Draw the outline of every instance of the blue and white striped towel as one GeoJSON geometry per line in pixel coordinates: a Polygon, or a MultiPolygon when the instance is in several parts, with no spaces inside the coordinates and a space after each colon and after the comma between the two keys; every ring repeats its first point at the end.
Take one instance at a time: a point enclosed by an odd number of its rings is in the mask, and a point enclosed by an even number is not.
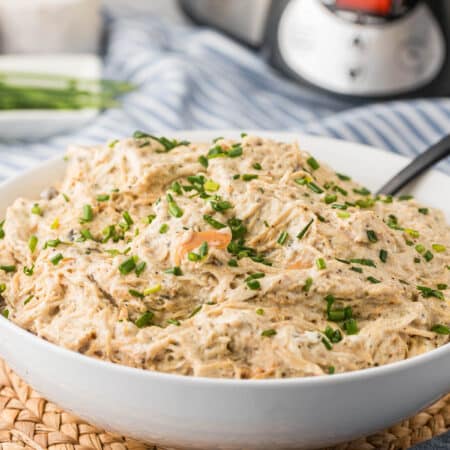
{"type": "MultiPolygon", "coordinates": [[[[54,138],[38,144],[0,145],[0,181],[44,159],[64,150],[69,143],[87,144],[105,141],[112,138],[128,136],[136,129],[160,132],[185,129],[266,129],[287,130],[334,137],[369,144],[409,156],[413,156],[450,131],[450,98],[424,99],[365,105],[336,100],[324,94],[318,94],[285,79],[268,66],[260,57],[220,34],[210,30],[166,23],[154,17],[139,15],[121,15],[109,18],[109,43],[105,63],[105,76],[129,81],[140,86],[138,90],[126,96],[121,109],[107,111],[99,116],[92,124],[68,136],[54,138]]],[[[441,169],[450,174],[450,161],[440,164],[441,169]]]]}

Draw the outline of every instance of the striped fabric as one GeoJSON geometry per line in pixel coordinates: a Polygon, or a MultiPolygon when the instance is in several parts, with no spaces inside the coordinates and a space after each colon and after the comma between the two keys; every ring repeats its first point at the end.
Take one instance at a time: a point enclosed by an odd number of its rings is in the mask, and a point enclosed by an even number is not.
{"type": "MultiPolygon", "coordinates": [[[[108,18],[109,42],[105,63],[105,76],[129,81],[140,86],[138,90],[124,97],[122,108],[103,113],[90,125],[72,134],[35,144],[0,145],[0,181],[64,150],[69,143],[85,144],[103,142],[113,138],[129,136],[136,128],[163,133],[172,130],[195,129],[262,129],[286,130],[333,137],[372,145],[412,157],[450,131],[450,98],[423,99],[366,105],[337,100],[310,90],[285,79],[272,69],[257,55],[220,34],[209,29],[195,28],[185,25],[168,23],[150,16],[120,14],[108,18]]],[[[440,164],[440,169],[450,173],[450,161],[440,164]]]]}

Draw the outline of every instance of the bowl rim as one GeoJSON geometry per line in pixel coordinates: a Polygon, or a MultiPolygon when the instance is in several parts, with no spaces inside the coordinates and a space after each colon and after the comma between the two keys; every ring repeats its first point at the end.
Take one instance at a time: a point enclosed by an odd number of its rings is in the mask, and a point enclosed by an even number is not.
{"type": "MultiPolygon", "coordinates": [[[[383,365],[330,375],[326,374],[314,376],[285,378],[251,379],[216,378],[175,374],[133,367],[95,358],[58,345],[48,341],[32,333],[0,315],[0,331],[3,327],[8,332],[15,333],[33,345],[39,346],[45,351],[50,351],[62,357],[75,360],[79,365],[84,363],[95,369],[110,370],[126,375],[142,378],[157,379],[161,381],[191,385],[205,384],[212,387],[217,386],[237,388],[241,389],[247,387],[266,389],[282,386],[311,386],[329,384],[341,384],[357,380],[361,381],[409,370],[420,364],[427,364],[450,353],[450,342],[428,352],[406,359],[383,365]]],[[[300,140],[305,138],[312,141],[324,141],[330,143],[348,144],[354,147],[359,147],[386,156],[391,159],[407,163],[410,158],[364,144],[332,138],[305,134],[289,131],[249,130],[247,133],[266,137],[283,135],[288,139],[300,140]]],[[[64,163],[63,157],[60,155],[43,161],[0,183],[0,193],[21,179],[35,175],[41,171],[64,163]]],[[[240,130],[202,130],[170,131],[164,132],[174,137],[186,136],[223,135],[234,135],[239,134],[240,130]]],[[[433,175],[450,180],[450,176],[437,170],[429,170],[433,175]]]]}

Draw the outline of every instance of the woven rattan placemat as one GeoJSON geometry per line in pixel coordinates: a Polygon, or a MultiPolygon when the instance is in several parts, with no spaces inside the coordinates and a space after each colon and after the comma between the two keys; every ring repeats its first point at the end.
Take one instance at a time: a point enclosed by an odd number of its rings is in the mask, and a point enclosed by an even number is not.
{"type": "MultiPolygon", "coordinates": [[[[101,450],[139,450],[143,449],[160,450],[155,446],[143,444],[134,440],[101,430],[63,411],[52,403],[47,401],[29,387],[0,360],[0,450],[46,449],[57,450],[86,450],[90,449],[101,450]]],[[[374,449],[395,450],[404,449],[448,430],[450,426],[450,394],[425,411],[381,433],[353,442],[340,445],[332,450],[367,450],[374,449]]]]}

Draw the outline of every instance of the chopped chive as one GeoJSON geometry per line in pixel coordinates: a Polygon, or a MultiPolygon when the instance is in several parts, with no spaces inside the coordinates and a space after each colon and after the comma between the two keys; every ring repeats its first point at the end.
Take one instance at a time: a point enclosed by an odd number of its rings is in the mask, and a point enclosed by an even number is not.
{"type": "Polygon", "coordinates": [[[255,310],[256,314],[260,315],[264,315],[264,309],[260,308],[259,308],[255,310]]]}
{"type": "Polygon", "coordinates": [[[9,317],[9,311],[8,309],[4,309],[1,313],[2,316],[6,319],[10,318],[9,317]]]}
{"type": "Polygon", "coordinates": [[[429,209],[427,208],[418,208],[418,212],[424,215],[427,215],[429,213],[429,209]]]}
{"type": "Polygon", "coordinates": [[[181,184],[177,181],[175,181],[171,184],[170,188],[172,191],[179,195],[183,195],[181,194],[183,193],[181,184]]]}
{"type": "Polygon", "coordinates": [[[117,143],[119,143],[119,140],[117,139],[113,140],[108,144],[109,149],[110,148],[114,148],[117,143]]]}
{"type": "Polygon", "coordinates": [[[371,191],[364,187],[356,189],[353,189],[353,192],[360,195],[367,196],[371,194],[371,191]]]}
{"type": "Polygon", "coordinates": [[[356,205],[360,208],[364,209],[365,208],[369,208],[373,206],[374,206],[375,202],[374,198],[366,197],[362,199],[359,199],[356,201],[356,205]]]}
{"type": "Polygon", "coordinates": [[[356,320],[352,318],[348,319],[344,322],[343,327],[347,334],[348,335],[354,335],[358,333],[359,331],[359,329],[356,320]]]}
{"type": "Polygon", "coordinates": [[[333,349],[332,345],[327,338],[323,337],[322,336],[321,342],[322,342],[326,349],[331,351],[333,349]]]}
{"type": "Polygon", "coordinates": [[[438,334],[445,335],[449,335],[450,333],[450,328],[447,326],[440,324],[435,324],[430,330],[438,334]]]}
{"type": "Polygon", "coordinates": [[[43,211],[42,210],[38,203],[35,203],[31,209],[31,213],[37,215],[41,216],[43,215],[43,211]]]}
{"type": "Polygon", "coordinates": [[[1,283],[0,286],[0,294],[4,293],[6,291],[6,287],[7,288],[5,283],[1,283]]]}
{"type": "Polygon", "coordinates": [[[238,157],[242,155],[243,154],[243,150],[240,144],[235,144],[229,152],[228,150],[227,156],[233,158],[238,157]]]}
{"type": "Polygon", "coordinates": [[[381,283],[381,281],[377,279],[372,276],[370,276],[366,278],[368,279],[367,280],[372,283],[375,284],[381,283]]]}
{"type": "Polygon", "coordinates": [[[6,273],[11,273],[16,272],[17,269],[15,265],[0,265],[0,270],[4,271],[6,273]]]}
{"type": "Polygon", "coordinates": [[[425,246],[421,244],[417,244],[415,247],[415,249],[419,254],[423,254],[426,250],[425,246]]]}
{"type": "Polygon", "coordinates": [[[60,253],[59,253],[50,258],[51,263],[56,266],[57,265],[58,265],[60,261],[64,258],[62,254],[60,253]]]}
{"type": "Polygon", "coordinates": [[[384,263],[388,262],[387,261],[388,256],[388,252],[386,250],[382,249],[381,249],[379,253],[379,259],[384,263]]]}
{"type": "Polygon", "coordinates": [[[139,317],[135,322],[136,327],[141,328],[143,328],[152,325],[154,314],[152,311],[147,311],[139,317]]]}
{"type": "Polygon", "coordinates": [[[337,176],[340,180],[345,181],[350,181],[351,179],[351,177],[341,173],[336,173],[337,176]]]}
{"type": "Polygon", "coordinates": [[[173,319],[167,319],[167,323],[171,325],[178,326],[182,325],[181,324],[179,320],[173,319]]]}
{"type": "Polygon", "coordinates": [[[420,233],[416,230],[408,228],[406,228],[404,229],[405,233],[406,233],[413,238],[418,238],[420,237],[420,233]]]}
{"type": "Polygon", "coordinates": [[[160,235],[161,234],[166,234],[169,229],[169,225],[167,224],[162,224],[159,230],[160,235]]]}
{"type": "Polygon", "coordinates": [[[105,202],[109,200],[110,200],[110,195],[106,194],[99,194],[101,195],[97,195],[96,200],[99,202],[105,202]]]}
{"type": "Polygon", "coordinates": [[[301,185],[306,185],[308,182],[307,178],[305,177],[301,178],[298,178],[294,180],[295,184],[296,182],[297,184],[303,186],[301,185]]]}
{"type": "Polygon", "coordinates": [[[220,188],[220,184],[213,181],[213,180],[209,180],[204,183],[204,189],[209,192],[215,192],[220,188]]]}
{"type": "Polygon", "coordinates": [[[217,229],[221,229],[226,227],[226,225],[214,219],[212,216],[208,215],[204,215],[203,218],[206,222],[214,228],[217,229]]]}
{"type": "Polygon", "coordinates": [[[29,238],[28,245],[28,246],[32,254],[34,252],[36,248],[38,243],[38,239],[37,236],[33,235],[29,238]]]}
{"type": "Polygon", "coordinates": [[[325,203],[328,204],[334,203],[337,199],[337,196],[334,194],[327,194],[324,199],[325,203]]]}
{"type": "Polygon", "coordinates": [[[327,370],[329,375],[331,375],[335,374],[335,367],[333,366],[328,366],[327,370]]]}
{"type": "Polygon", "coordinates": [[[283,231],[278,238],[277,243],[281,245],[284,245],[286,242],[289,236],[290,235],[286,232],[288,231],[283,231]]]}
{"type": "Polygon", "coordinates": [[[124,211],[122,215],[123,218],[128,227],[129,227],[134,224],[134,222],[130,215],[128,211],[124,211]]]}
{"type": "Polygon", "coordinates": [[[239,179],[240,178],[240,174],[236,174],[231,177],[235,180],[239,179]]]}
{"type": "Polygon", "coordinates": [[[130,295],[137,298],[141,298],[141,299],[145,297],[144,294],[134,289],[129,289],[128,291],[130,295]]]}
{"type": "Polygon", "coordinates": [[[428,250],[424,253],[423,258],[428,262],[430,262],[434,257],[433,253],[428,250]]]}
{"type": "Polygon", "coordinates": [[[146,296],[154,294],[160,291],[162,288],[161,284],[157,284],[155,285],[150,287],[144,290],[143,294],[146,296]]]}
{"type": "Polygon", "coordinates": [[[95,241],[95,240],[91,233],[89,229],[81,229],[80,232],[81,236],[84,241],[87,240],[91,240],[95,241]]]}
{"type": "Polygon", "coordinates": [[[205,258],[208,254],[209,246],[208,248],[208,244],[205,240],[205,242],[203,242],[199,248],[199,255],[201,259],[205,258]]]}
{"type": "Polygon", "coordinates": [[[252,290],[257,290],[261,288],[261,285],[259,281],[255,279],[251,279],[247,281],[246,280],[247,287],[252,290]]]}
{"type": "Polygon", "coordinates": [[[193,311],[192,311],[188,317],[188,318],[192,318],[193,317],[202,309],[202,305],[197,306],[193,311]]]}
{"type": "Polygon", "coordinates": [[[350,269],[351,270],[358,273],[363,273],[363,269],[361,267],[351,266],[350,269]]]}
{"type": "Polygon", "coordinates": [[[258,175],[256,174],[243,174],[242,177],[243,181],[250,181],[258,178],[258,175]]]}
{"type": "Polygon", "coordinates": [[[60,227],[60,223],[58,218],[55,218],[51,225],[50,224],[50,228],[54,230],[59,228],[60,227]]]}
{"type": "Polygon", "coordinates": [[[398,200],[403,201],[407,201],[413,199],[413,196],[411,195],[402,195],[398,197],[398,200]]]}
{"type": "Polygon", "coordinates": [[[339,218],[346,219],[350,217],[350,213],[346,211],[339,211],[336,213],[339,218]]]}
{"type": "Polygon", "coordinates": [[[266,337],[271,337],[277,334],[277,331],[273,329],[267,329],[261,332],[261,336],[266,337]]]}
{"type": "Polygon", "coordinates": [[[356,258],[354,259],[350,259],[350,261],[351,263],[363,265],[372,267],[376,267],[376,265],[374,261],[370,259],[360,258],[356,258]]]}
{"type": "Polygon", "coordinates": [[[34,298],[34,295],[29,295],[31,296],[28,296],[25,300],[23,304],[26,305],[34,298]]]}
{"type": "Polygon", "coordinates": [[[334,203],[331,207],[334,209],[343,210],[347,210],[348,206],[346,204],[342,204],[334,203]]]}
{"type": "Polygon", "coordinates": [[[227,155],[224,149],[219,145],[216,145],[210,149],[209,150],[207,156],[208,159],[211,159],[221,157],[226,157],[227,155]]]}
{"type": "Polygon", "coordinates": [[[326,268],[326,263],[324,259],[322,258],[318,258],[316,261],[316,265],[319,270],[322,270],[326,268]]]}
{"type": "Polygon", "coordinates": [[[437,298],[444,301],[444,297],[443,293],[439,290],[434,289],[424,286],[417,286],[417,288],[421,293],[424,298],[428,298],[432,297],[437,298]]]}
{"type": "Polygon", "coordinates": [[[338,261],[344,264],[350,264],[350,261],[345,259],[338,258],[334,258],[338,261]]]}
{"type": "Polygon", "coordinates": [[[69,203],[70,201],[70,199],[67,194],[63,193],[62,194],[62,195],[66,203],[69,203]]]}
{"type": "Polygon", "coordinates": [[[256,170],[262,170],[262,167],[260,163],[257,162],[253,164],[252,167],[256,170]]]}
{"type": "Polygon", "coordinates": [[[55,239],[46,241],[44,245],[44,249],[48,248],[48,247],[52,248],[56,248],[58,245],[62,243],[59,238],[55,239]]]}
{"type": "Polygon", "coordinates": [[[176,276],[180,276],[183,275],[181,268],[177,266],[170,268],[164,271],[164,272],[168,274],[172,274],[176,276]]]}
{"type": "Polygon", "coordinates": [[[81,223],[91,222],[93,219],[93,213],[92,206],[88,204],[87,204],[83,206],[83,209],[82,216],[80,220],[81,223]]]}
{"type": "Polygon", "coordinates": [[[328,326],[327,326],[324,332],[325,336],[327,337],[330,342],[335,343],[339,343],[342,339],[342,335],[339,329],[333,329],[332,327],[328,326]]]}
{"type": "Polygon", "coordinates": [[[228,201],[223,200],[219,200],[217,201],[212,201],[210,202],[211,206],[215,211],[220,212],[227,210],[232,208],[234,206],[228,201]]]}
{"type": "Polygon", "coordinates": [[[438,284],[437,285],[437,289],[442,290],[446,290],[448,287],[448,285],[443,283],[441,284],[442,283],[438,284]]]}
{"type": "Polygon", "coordinates": [[[147,264],[145,261],[142,261],[137,264],[136,263],[135,272],[136,276],[138,276],[138,277],[143,273],[146,268],[147,264]]]}
{"type": "Polygon", "coordinates": [[[200,260],[200,256],[197,254],[193,252],[189,252],[187,256],[188,260],[192,262],[196,262],[200,260]]]}
{"type": "Polygon", "coordinates": [[[378,238],[374,230],[367,230],[367,234],[368,240],[372,243],[374,243],[378,241],[378,238]]]}
{"type": "Polygon", "coordinates": [[[323,189],[316,184],[312,182],[309,182],[308,185],[309,189],[314,192],[320,194],[324,192],[323,189]]]}
{"type": "Polygon", "coordinates": [[[156,215],[155,214],[152,214],[148,215],[145,219],[144,217],[143,222],[147,224],[151,224],[154,220],[156,217],[156,215]]]}
{"type": "Polygon", "coordinates": [[[348,195],[348,191],[347,191],[339,186],[337,185],[336,184],[333,188],[333,191],[338,192],[345,196],[347,196],[348,195]]]}
{"type": "Polygon", "coordinates": [[[233,267],[238,267],[238,263],[236,259],[230,259],[228,262],[228,266],[233,267]]]}
{"type": "Polygon", "coordinates": [[[302,289],[304,293],[305,292],[309,292],[311,287],[313,283],[313,279],[310,277],[308,277],[305,281],[305,283],[302,289]]]}
{"type": "Polygon", "coordinates": [[[177,204],[174,200],[171,194],[167,194],[168,210],[171,215],[176,218],[179,218],[183,216],[183,211],[177,204]]]}
{"type": "Polygon", "coordinates": [[[130,257],[124,261],[119,265],[119,270],[122,275],[126,275],[130,273],[134,270],[136,269],[136,261],[134,257],[130,257]]]}
{"type": "Polygon", "coordinates": [[[311,226],[314,220],[315,219],[311,219],[303,229],[298,233],[297,238],[301,240],[305,235],[311,226]]]}
{"type": "Polygon", "coordinates": [[[32,276],[34,272],[34,264],[30,267],[24,266],[23,269],[24,274],[27,276],[32,276]]]}
{"type": "Polygon", "coordinates": [[[199,155],[198,161],[204,168],[208,168],[209,162],[208,163],[208,158],[203,155],[201,155],[200,157],[199,155]]]}
{"type": "Polygon", "coordinates": [[[441,253],[446,251],[446,246],[445,246],[441,244],[432,244],[432,246],[433,250],[437,252],[437,253],[441,253]]]}
{"type": "Polygon", "coordinates": [[[315,158],[311,156],[311,157],[308,158],[306,162],[313,170],[316,170],[320,168],[320,165],[315,158]]]}

